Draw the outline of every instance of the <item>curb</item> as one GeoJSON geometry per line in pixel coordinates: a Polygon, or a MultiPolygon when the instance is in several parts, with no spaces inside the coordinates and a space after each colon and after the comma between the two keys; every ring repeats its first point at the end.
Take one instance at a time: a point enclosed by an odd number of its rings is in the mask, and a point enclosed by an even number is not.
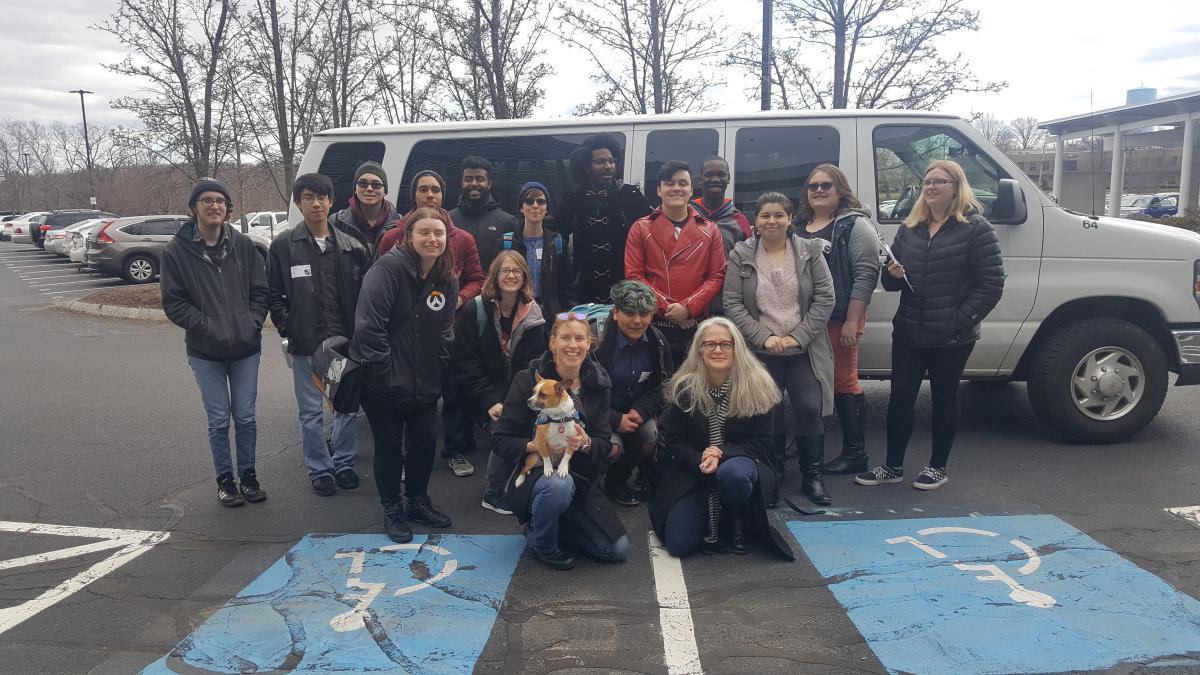
{"type": "Polygon", "coordinates": [[[71,301],[58,301],[54,305],[70,311],[85,314],[151,322],[165,324],[169,322],[163,310],[151,308],[140,308],[124,306],[95,304],[73,300],[71,301]]]}

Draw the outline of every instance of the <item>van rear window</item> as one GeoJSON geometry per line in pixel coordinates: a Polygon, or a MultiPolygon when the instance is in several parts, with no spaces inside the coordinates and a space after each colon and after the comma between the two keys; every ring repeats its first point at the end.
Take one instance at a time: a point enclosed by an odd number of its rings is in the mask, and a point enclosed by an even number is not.
{"type": "Polygon", "coordinates": [[[334,200],[331,213],[347,208],[349,199],[354,193],[353,179],[355,171],[363,162],[373,161],[382,163],[385,152],[385,145],[381,142],[338,142],[328,146],[317,172],[330,178],[334,186],[334,200]]]}
{"type": "MultiPolygon", "coordinates": [[[[571,153],[591,133],[442,139],[420,141],[414,147],[408,158],[398,196],[399,208],[403,213],[412,208],[410,196],[413,177],[422,170],[434,170],[448,182],[443,207],[447,210],[455,209],[461,190],[460,162],[465,156],[478,156],[488,159],[492,164],[492,194],[505,212],[517,214],[517,199],[520,186],[529,181],[543,182],[551,192],[553,212],[565,194],[574,191],[576,186],[570,171],[569,158],[571,153]]],[[[622,133],[613,133],[623,144],[628,145],[622,133]]],[[[623,167],[618,167],[618,174],[623,174],[623,167]]]]}

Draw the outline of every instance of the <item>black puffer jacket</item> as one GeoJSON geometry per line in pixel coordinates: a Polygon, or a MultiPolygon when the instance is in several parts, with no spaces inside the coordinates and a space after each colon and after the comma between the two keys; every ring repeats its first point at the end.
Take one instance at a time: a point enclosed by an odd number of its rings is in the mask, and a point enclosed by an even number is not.
{"type": "Polygon", "coordinates": [[[581,303],[608,303],[610,286],[625,278],[625,242],[632,224],[652,211],[649,203],[637,187],[630,184],[618,184],[606,189],[597,190],[581,185],[576,192],[564,199],[555,219],[563,236],[570,240],[572,260],[576,277],[575,301],[581,303]]]}
{"type": "Polygon", "coordinates": [[[203,240],[197,240],[195,222],[188,222],[180,229],[164,249],[160,291],[164,312],[172,322],[186,330],[185,342],[188,355],[208,360],[232,362],[260,351],[261,331],[267,312],[269,290],[265,263],[249,238],[225,224],[221,242],[223,255],[216,259],[209,259],[203,240]]]}
{"type": "Polygon", "coordinates": [[[461,196],[457,207],[450,212],[450,216],[456,227],[466,230],[474,237],[480,259],[481,268],[486,276],[491,263],[501,249],[501,244],[504,233],[513,231],[516,221],[515,216],[502,210],[492,195],[488,192],[480,203],[474,203],[461,196]]]}
{"type": "Polygon", "coordinates": [[[457,282],[442,283],[420,278],[418,256],[401,247],[396,247],[380,257],[367,273],[359,295],[350,357],[364,366],[363,395],[376,394],[407,402],[435,401],[441,394],[442,372],[448,365],[457,295],[457,282]]]}
{"type": "Polygon", "coordinates": [[[892,248],[893,254],[904,267],[911,290],[903,279],[893,278],[884,267],[881,277],[883,286],[888,291],[902,291],[901,299],[893,321],[893,340],[908,347],[921,348],[954,346],[979,340],[980,324],[998,303],[1002,295],[1005,277],[998,239],[990,223],[978,213],[970,211],[963,222],[951,217],[930,239],[928,224],[923,223],[913,228],[902,226],[897,233],[892,248]]]}

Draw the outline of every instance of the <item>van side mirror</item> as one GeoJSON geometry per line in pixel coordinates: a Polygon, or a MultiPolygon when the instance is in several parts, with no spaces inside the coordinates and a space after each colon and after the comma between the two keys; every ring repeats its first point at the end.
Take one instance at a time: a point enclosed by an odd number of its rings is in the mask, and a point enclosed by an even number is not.
{"type": "Polygon", "coordinates": [[[991,217],[988,219],[994,224],[1020,224],[1026,221],[1027,215],[1027,206],[1022,187],[1016,179],[999,179],[996,199],[993,205],[991,217]]]}

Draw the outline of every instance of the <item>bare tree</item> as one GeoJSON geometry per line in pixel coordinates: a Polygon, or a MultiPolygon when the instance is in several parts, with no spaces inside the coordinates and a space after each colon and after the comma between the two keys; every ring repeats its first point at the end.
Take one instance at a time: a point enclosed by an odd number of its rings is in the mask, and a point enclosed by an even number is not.
{"type": "Polygon", "coordinates": [[[726,54],[725,40],[719,31],[716,19],[709,16],[710,0],[619,0],[589,6],[577,4],[565,7],[560,16],[563,39],[585,51],[598,72],[591,78],[603,87],[593,101],[577,108],[577,114],[607,113],[611,114],[688,112],[711,109],[712,105],[704,100],[704,90],[719,83],[713,68],[705,68],[705,61],[726,54]]]}
{"type": "Polygon", "coordinates": [[[118,8],[111,18],[95,27],[112,34],[132,52],[122,62],[105,65],[112,72],[137,78],[145,83],[144,94],[128,96],[113,102],[113,107],[134,112],[145,127],[142,142],[154,149],[159,158],[177,167],[191,179],[216,174],[224,153],[220,140],[220,110],[216,104],[221,97],[219,76],[232,35],[236,0],[121,0],[118,8]]]}
{"type": "Polygon", "coordinates": [[[1009,126],[1012,132],[1015,149],[1025,151],[1042,149],[1046,144],[1048,137],[1046,131],[1038,127],[1038,120],[1033,117],[1018,117],[1011,121],[1009,126]]]}
{"type": "Polygon", "coordinates": [[[325,94],[319,124],[324,127],[345,127],[364,122],[372,117],[380,106],[376,101],[377,92],[375,75],[382,55],[374,48],[374,35],[385,23],[384,15],[373,10],[373,5],[367,0],[331,0],[328,19],[318,28],[308,50],[313,60],[325,94]]]}
{"type": "Polygon", "coordinates": [[[435,73],[429,56],[435,47],[425,23],[425,16],[420,7],[405,0],[389,7],[387,15],[390,32],[376,31],[371,34],[371,51],[375,55],[372,75],[377,93],[376,103],[381,106],[385,119],[392,123],[406,123],[430,121],[447,118],[440,99],[439,76],[435,73]]]}
{"type": "Polygon", "coordinates": [[[1015,136],[1012,126],[1006,121],[997,118],[990,114],[974,114],[968,122],[987,140],[1003,152],[1009,152],[1018,149],[1015,140],[1015,136]]]}
{"type": "MultiPolygon", "coordinates": [[[[1008,85],[1001,81],[980,82],[962,55],[943,56],[937,46],[945,36],[963,31],[978,31],[978,12],[965,8],[963,0],[783,0],[778,4],[789,32],[779,39],[786,44],[772,50],[773,103],[779,108],[896,108],[925,110],[934,109],[954,93],[997,92],[1008,85]]],[[[747,33],[727,62],[757,76],[760,68],[761,37],[747,33]]],[[[757,100],[759,90],[757,86],[746,94],[757,100]]]]}

